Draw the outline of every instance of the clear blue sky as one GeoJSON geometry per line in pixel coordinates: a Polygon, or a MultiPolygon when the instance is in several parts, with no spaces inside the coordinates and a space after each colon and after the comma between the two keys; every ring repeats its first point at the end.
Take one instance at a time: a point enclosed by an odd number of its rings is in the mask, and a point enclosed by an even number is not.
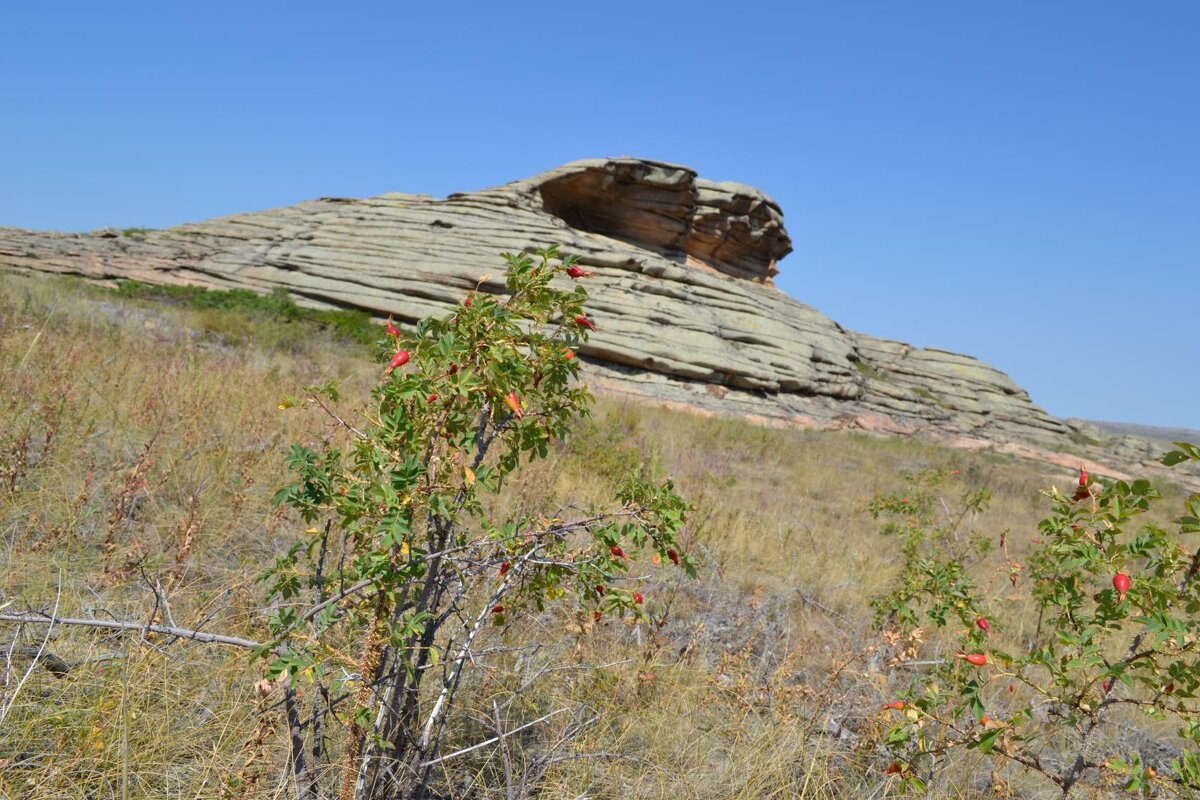
{"type": "Polygon", "coordinates": [[[328,195],[363,196],[394,190],[444,195],[525,177],[575,158],[628,154],[688,164],[707,177],[748,182],[772,194],[783,208],[796,251],[781,264],[780,287],[852,329],[975,355],[1007,371],[1053,414],[1200,428],[1200,15],[1195,0],[1152,2],[824,2],[270,3],[62,3],[40,0],[0,8],[0,225],[69,230],[174,224],[328,195]]]}

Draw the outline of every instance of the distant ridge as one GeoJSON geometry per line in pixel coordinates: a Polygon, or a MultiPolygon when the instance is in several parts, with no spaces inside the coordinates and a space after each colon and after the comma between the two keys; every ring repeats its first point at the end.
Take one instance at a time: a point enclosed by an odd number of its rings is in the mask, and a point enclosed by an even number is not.
{"type": "Polygon", "coordinates": [[[1179,441],[1200,444],[1200,430],[1185,428],[1150,426],[1140,424],[1105,421],[1088,421],[1093,425],[1107,433],[1116,436],[1132,436],[1168,445],[1173,442],[1179,441]]]}

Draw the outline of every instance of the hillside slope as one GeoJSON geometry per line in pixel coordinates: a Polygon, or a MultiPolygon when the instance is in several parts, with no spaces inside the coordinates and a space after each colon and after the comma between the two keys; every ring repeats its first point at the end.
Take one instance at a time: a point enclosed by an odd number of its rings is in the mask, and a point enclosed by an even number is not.
{"type": "Polygon", "coordinates": [[[657,402],[792,427],[917,434],[965,447],[999,447],[1066,465],[1085,457],[1113,476],[1152,462],[1150,449],[1128,448],[1116,462],[1074,427],[1043,412],[1007,375],[969,356],[908,345],[846,330],[824,315],[772,287],[778,260],[792,250],[780,209],[767,195],[747,185],[706,181],[686,167],[630,158],[577,161],[527,180],[438,200],[421,195],[388,194],[366,199],[327,198],[280,209],[242,214],[165,230],[60,234],[0,228],[0,268],[72,274],[98,280],[127,278],[156,283],[268,291],[282,286],[302,305],[361,309],[410,322],[446,310],[472,290],[501,291],[499,253],[558,245],[595,273],[588,283],[597,331],[583,352],[594,388],[657,402]]]}
{"type": "MultiPolygon", "coordinates": [[[[580,620],[572,603],[517,617],[510,629],[487,625],[488,669],[467,682],[457,728],[446,749],[473,748],[447,774],[474,776],[476,791],[446,797],[509,798],[499,748],[473,747],[493,734],[478,724],[530,682],[525,703],[509,705],[508,729],[534,723],[511,747],[519,769],[573,728],[566,755],[535,784],[538,798],[616,797],[701,799],[897,797],[880,743],[890,724],[881,709],[918,671],[890,666],[870,602],[902,575],[899,534],[872,513],[881,495],[914,490],[909,473],[940,470],[947,508],[980,487],[993,490],[988,507],[959,519],[964,540],[1007,541],[976,564],[996,608],[1022,611],[1030,626],[995,630],[998,641],[1023,642],[1036,618],[1027,597],[1010,593],[1007,558],[1026,563],[1049,503],[1038,491],[1075,485],[1073,473],[999,453],[952,450],[910,438],[769,428],[734,419],[708,419],[620,399],[599,398],[593,416],[492,498],[497,515],[591,507],[608,502],[637,463],[672,479],[695,507],[686,544],[702,565],[696,582],[665,565],[644,562],[619,584],[644,593],[650,621],[580,620]],[[573,727],[536,724],[557,708],[571,708],[573,727]]],[[[295,542],[308,523],[275,507],[272,497],[289,478],[284,459],[291,442],[320,446],[338,434],[315,409],[281,409],[279,401],[305,385],[335,381],[342,387],[342,418],[356,418],[381,369],[362,348],[306,322],[254,310],[158,302],[54,277],[0,274],[0,544],[0,611],[56,610],[65,616],[159,621],[262,641],[274,606],[257,575],[295,542]]],[[[15,661],[23,686],[8,695],[9,716],[0,727],[0,797],[275,798],[290,796],[286,756],[289,728],[277,703],[254,693],[263,669],[244,650],[86,628],[25,629],[4,627],[56,669],[15,661]]],[[[1038,797],[1046,783],[1012,768],[992,774],[971,751],[947,761],[930,797],[940,800],[993,799],[991,774],[1010,780],[1013,797],[1038,797]]],[[[1179,750],[1174,730],[1139,714],[1096,744],[1135,753],[1160,770],[1179,750]]],[[[1150,518],[1165,526],[1183,499],[1167,486],[1168,497],[1150,518]]],[[[1003,691],[988,702],[1007,715],[1026,699],[1003,691]]],[[[944,640],[932,630],[919,659],[932,665],[944,640]]]]}

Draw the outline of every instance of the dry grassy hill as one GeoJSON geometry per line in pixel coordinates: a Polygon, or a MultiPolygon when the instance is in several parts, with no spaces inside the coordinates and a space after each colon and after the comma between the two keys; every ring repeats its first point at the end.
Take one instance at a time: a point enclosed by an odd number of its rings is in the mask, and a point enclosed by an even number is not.
{"type": "MultiPolygon", "coordinates": [[[[892,791],[878,745],[886,726],[879,707],[913,673],[887,664],[868,600],[895,578],[897,544],[867,511],[877,493],[901,490],[905,473],[939,466],[954,471],[946,497],[982,485],[995,491],[990,509],[967,520],[967,533],[1006,539],[1017,558],[1028,546],[1046,506],[1039,492],[1074,479],[1067,470],[998,453],[946,449],[905,438],[767,428],[601,396],[594,420],[580,422],[578,435],[526,470],[499,504],[546,511],[603,497],[639,459],[672,476],[696,508],[686,538],[704,565],[695,582],[651,570],[630,579],[645,595],[656,624],[591,624],[562,609],[524,617],[490,634],[499,643],[540,645],[487,663],[460,712],[456,746],[481,741],[500,710],[507,728],[568,708],[504,748],[481,748],[447,768],[447,797],[520,797],[504,770],[539,776],[538,798],[880,798],[892,791]],[[534,692],[507,706],[514,684],[548,665],[558,665],[534,692]]],[[[302,523],[272,506],[271,496],[286,478],[281,455],[290,442],[317,443],[333,434],[322,419],[277,404],[303,384],[338,379],[349,409],[365,394],[377,370],[353,335],[364,321],[245,303],[148,300],[66,279],[0,274],[0,611],[39,609],[71,617],[166,622],[262,640],[267,601],[254,576],[296,537],[302,523]]],[[[0,798],[271,798],[285,796],[284,732],[279,708],[255,697],[261,667],[240,650],[112,630],[2,626],[5,676],[0,698],[0,798]]],[[[950,767],[932,797],[992,797],[985,756],[969,753],[950,767]]],[[[1170,749],[1170,732],[1146,726],[1128,746],[1170,749]]],[[[1045,785],[1016,773],[1007,776],[1018,796],[1038,797],[1045,785]]]]}

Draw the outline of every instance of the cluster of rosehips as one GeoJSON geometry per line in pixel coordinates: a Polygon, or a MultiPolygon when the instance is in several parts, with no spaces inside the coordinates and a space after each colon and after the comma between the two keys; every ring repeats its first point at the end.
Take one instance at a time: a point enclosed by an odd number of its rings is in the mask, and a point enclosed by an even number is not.
{"type": "MultiPolygon", "coordinates": [[[[385,369],[384,374],[388,375],[409,362],[410,354],[405,350],[397,350],[385,369]]],[[[518,394],[514,391],[506,393],[504,400],[518,420],[523,419],[523,412],[518,394]]],[[[565,273],[573,279],[590,277],[593,273],[572,264],[565,273]]],[[[585,315],[581,314],[573,318],[576,324],[590,331],[594,331],[598,328],[593,321],[585,315]]],[[[402,333],[389,317],[385,325],[386,334],[398,340],[402,333]]],[[[567,348],[563,358],[568,361],[575,358],[575,352],[567,348]]],[[[468,296],[463,301],[464,307],[471,308],[473,304],[472,297],[468,296]]],[[[435,393],[428,396],[427,403],[433,404],[439,397],[435,393]]],[[[450,374],[457,372],[457,364],[450,367],[450,374]]]]}
{"type": "MultiPolygon", "coordinates": [[[[410,353],[405,350],[397,350],[385,369],[385,376],[409,363],[410,353]]],[[[518,420],[524,418],[519,395],[516,391],[510,391],[504,395],[504,402],[518,420]]],[[[590,277],[593,273],[571,264],[564,272],[573,280],[590,277]]],[[[580,327],[593,332],[597,329],[596,324],[584,314],[576,315],[573,321],[580,327]]],[[[389,316],[385,326],[386,333],[394,339],[399,339],[402,335],[389,316]]],[[[503,605],[497,604],[491,610],[494,621],[502,621],[505,609],[503,605]]],[[[681,566],[681,560],[677,551],[672,548],[667,550],[667,558],[677,566],[681,566]]],[[[621,547],[614,545],[609,548],[613,558],[628,559],[621,547]]],[[[499,569],[499,577],[503,578],[511,568],[510,561],[503,561],[499,569]]],[[[634,604],[642,605],[645,599],[641,593],[634,593],[632,597],[634,604]]],[[[575,352],[567,348],[564,357],[567,362],[575,358],[575,352]]],[[[469,296],[462,301],[465,308],[473,307],[473,299],[469,296]]],[[[426,398],[427,403],[431,404],[439,398],[435,392],[426,398]]],[[[602,597],[604,593],[604,586],[596,586],[595,591],[602,597]]],[[[450,367],[450,374],[457,372],[457,364],[450,367]]]]}
{"type": "MultiPolygon", "coordinates": [[[[1078,502],[1092,496],[1089,486],[1089,476],[1085,467],[1081,465],[1077,489],[1071,500],[1078,502]]],[[[1131,586],[1131,580],[1128,575],[1119,572],[1112,577],[1112,584],[1118,596],[1118,602],[1123,602],[1131,586]]]]}

